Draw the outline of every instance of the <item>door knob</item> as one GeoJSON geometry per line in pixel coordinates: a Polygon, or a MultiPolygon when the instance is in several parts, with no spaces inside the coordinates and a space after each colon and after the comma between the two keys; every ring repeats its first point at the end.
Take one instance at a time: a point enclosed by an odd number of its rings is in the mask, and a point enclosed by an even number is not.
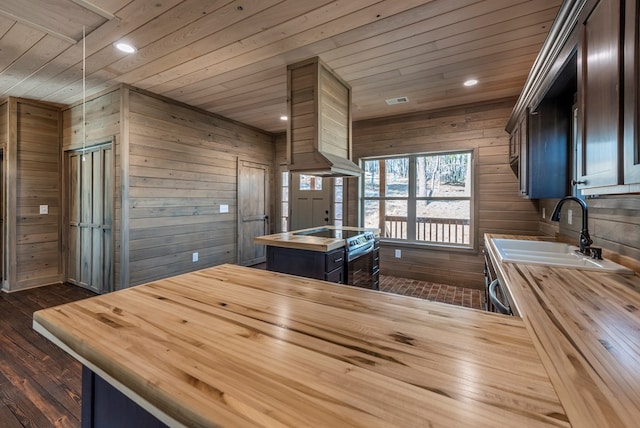
{"type": "Polygon", "coordinates": [[[571,186],[575,186],[579,184],[586,184],[586,181],[577,181],[573,179],[571,181],[571,186]]]}

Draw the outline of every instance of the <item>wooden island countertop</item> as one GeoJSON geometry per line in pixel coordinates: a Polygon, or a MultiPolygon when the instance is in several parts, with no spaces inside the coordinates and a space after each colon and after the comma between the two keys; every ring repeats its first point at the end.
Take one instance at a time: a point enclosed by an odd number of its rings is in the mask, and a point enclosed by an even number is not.
{"type": "Polygon", "coordinates": [[[487,234],[485,238],[485,246],[490,255],[501,283],[506,287],[517,312],[522,317],[572,425],[577,428],[634,428],[640,426],[640,276],[601,272],[518,263],[500,263],[493,238],[529,239],[547,239],[539,237],[494,235],[487,234]]]}
{"type": "Polygon", "coordinates": [[[566,415],[522,319],[412,298],[232,265],[223,265],[36,312],[33,327],[170,426],[208,427],[219,426],[312,426],[423,427],[569,426],[566,415]]]}
{"type": "Polygon", "coordinates": [[[261,236],[254,238],[254,243],[272,246],[298,249],[315,251],[326,252],[342,247],[344,247],[345,243],[344,239],[320,237],[307,235],[299,235],[296,233],[320,229],[336,229],[360,231],[370,231],[379,236],[380,229],[363,228],[347,226],[340,227],[332,226],[321,226],[312,228],[261,236]]]}

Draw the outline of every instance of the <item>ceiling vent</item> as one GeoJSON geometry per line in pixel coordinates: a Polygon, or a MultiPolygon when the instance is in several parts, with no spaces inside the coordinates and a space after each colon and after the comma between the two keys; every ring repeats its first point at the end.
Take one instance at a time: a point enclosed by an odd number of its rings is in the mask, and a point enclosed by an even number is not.
{"type": "Polygon", "coordinates": [[[385,100],[386,104],[389,105],[394,105],[399,104],[408,103],[409,101],[407,97],[397,97],[399,98],[394,98],[385,100]]]}

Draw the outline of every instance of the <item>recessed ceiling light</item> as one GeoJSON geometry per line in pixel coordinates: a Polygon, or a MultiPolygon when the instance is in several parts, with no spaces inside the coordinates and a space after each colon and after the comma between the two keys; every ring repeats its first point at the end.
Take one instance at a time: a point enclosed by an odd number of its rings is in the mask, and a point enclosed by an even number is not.
{"type": "Polygon", "coordinates": [[[288,120],[288,117],[285,115],[281,115],[280,118],[280,120],[284,121],[288,120]]]}
{"type": "Polygon", "coordinates": [[[131,54],[132,53],[136,52],[137,49],[132,45],[124,42],[117,42],[113,44],[117,49],[123,52],[131,54]]]}
{"type": "Polygon", "coordinates": [[[474,79],[469,79],[463,83],[464,86],[468,87],[476,85],[478,82],[478,80],[474,79]]]}

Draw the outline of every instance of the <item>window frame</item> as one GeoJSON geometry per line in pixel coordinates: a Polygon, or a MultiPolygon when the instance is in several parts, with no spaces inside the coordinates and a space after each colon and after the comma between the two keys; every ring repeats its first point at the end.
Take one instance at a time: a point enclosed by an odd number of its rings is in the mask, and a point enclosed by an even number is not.
{"type": "Polygon", "coordinates": [[[409,158],[409,174],[408,197],[385,197],[382,188],[378,196],[365,196],[365,179],[363,174],[359,189],[359,201],[360,223],[365,225],[365,207],[366,201],[397,200],[407,200],[407,237],[412,236],[411,239],[384,237],[384,215],[379,220],[379,227],[381,231],[381,242],[392,243],[397,246],[410,247],[424,247],[449,251],[453,250],[465,252],[478,252],[478,238],[477,215],[478,211],[477,190],[478,185],[477,168],[477,150],[473,148],[465,148],[457,150],[435,151],[413,153],[384,156],[369,156],[360,158],[360,166],[364,169],[366,161],[383,161],[391,159],[409,158]],[[471,183],[469,187],[470,195],[466,197],[417,197],[416,168],[416,159],[425,156],[438,156],[454,154],[465,154],[470,153],[469,166],[471,170],[469,175],[471,183]],[[470,205],[469,232],[469,244],[463,244],[443,242],[425,241],[416,239],[417,202],[423,200],[468,200],[470,205]]]}

